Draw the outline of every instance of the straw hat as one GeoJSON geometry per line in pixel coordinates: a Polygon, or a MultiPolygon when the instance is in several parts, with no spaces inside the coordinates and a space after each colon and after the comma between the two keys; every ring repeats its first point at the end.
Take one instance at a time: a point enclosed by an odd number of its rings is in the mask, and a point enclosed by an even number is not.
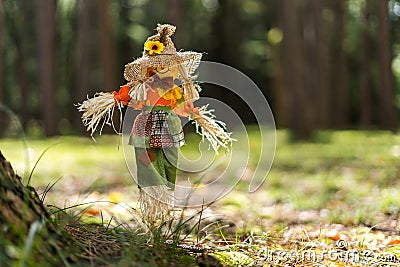
{"type": "Polygon", "coordinates": [[[172,41],[170,36],[174,34],[176,27],[168,24],[158,24],[157,30],[157,34],[151,36],[146,40],[142,57],[137,59],[132,62],[125,65],[124,77],[128,81],[144,81],[146,78],[146,71],[148,67],[164,67],[179,66],[180,71],[178,77],[180,79],[187,79],[195,72],[200,62],[202,55],[201,53],[189,51],[183,52],[177,52],[173,42],[172,41]]]}

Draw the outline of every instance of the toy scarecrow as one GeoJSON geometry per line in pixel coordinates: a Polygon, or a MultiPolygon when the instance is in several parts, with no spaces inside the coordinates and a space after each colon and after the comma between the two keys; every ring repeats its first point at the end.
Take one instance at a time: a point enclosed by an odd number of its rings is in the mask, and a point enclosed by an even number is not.
{"type": "Polygon", "coordinates": [[[78,110],[83,112],[82,120],[87,129],[93,135],[97,128],[100,128],[100,134],[105,124],[113,125],[112,120],[113,113],[116,107],[121,110],[124,105],[143,111],[135,118],[128,143],[134,147],[137,167],[137,180],[140,193],[139,203],[143,218],[148,224],[159,224],[168,219],[170,210],[173,206],[173,193],[177,172],[178,149],[184,144],[184,136],[179,116],[186,117],[194,122],[198,133],[208,140],[217,154],[220,146],[227,148],[233,140],[226,131],[223,123],[215,120],[211,110],[207,110],[207,105],[200,108],[194,107],[193,102],[199,98],[200,86],[194,82],[194,75],[203,54],[195,52],[177,52],[171,37],[175,30],[175,26],[167,24],[157,26],[157,34],[149,37],[144,44],[143,56],[125,65],[124,76],[128,82],[120,88],[119,92],[105,93],[100,93],[78,105],[78,110]]]}

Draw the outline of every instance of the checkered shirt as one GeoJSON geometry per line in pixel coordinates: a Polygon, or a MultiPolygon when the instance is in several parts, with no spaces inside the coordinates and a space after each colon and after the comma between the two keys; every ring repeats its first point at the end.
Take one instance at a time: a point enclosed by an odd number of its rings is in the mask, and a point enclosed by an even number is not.
{"type": "Polygon", "coordinates": [[[144,111],[138,115],[134,123],[132,131],[131,138],[140,137],[136,139],[144,138],[145,147],[156,148],[166,148],[179,147],[184,144],[184,136],[179,120],[179,126],[176,119],[177,115],[170,110],[154,110],[150,111],[144,111]],[[172,115],[173,119],[170,119],[172,115]]]}

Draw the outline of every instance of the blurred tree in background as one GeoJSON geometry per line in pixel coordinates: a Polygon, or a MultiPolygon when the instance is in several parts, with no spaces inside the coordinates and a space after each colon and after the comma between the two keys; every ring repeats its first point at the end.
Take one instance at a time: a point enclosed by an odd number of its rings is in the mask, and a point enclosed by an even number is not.
{"type": "MultiPolygon", "coordinates": [[[[175,24],[178,29],[174,37],[176,48],[206,52],[204,60],[215,61],[231,65],[248,75],[261,89],[271,105],[278,127],[290,128],[297,138],[307,138],[317,129],[369,128],[398,129],[400,100],[400,0],[389,0],[182,0],[150,1],[146,0],[0,0],[0,130],[2,135],[12,135],[16,130],[15,122],[7,115],[11,111],[17,114],[26,132],[46,135],[84,133],[74,104],[99,91],[113,91],[123,84],[123,69],[125,64],[140,56],[145,39],[152,34],[157,22],[175,24]]],[[[209,85],[204,85],[203,95],[222,99],[228,104],[240,110],[247,107],[240,98],[233,96],[226,97],[226,92],[220,88],[207,89],[209,85]]],[[[242,119],[248,123],[255,122],[249,110],[242,119]]]]}

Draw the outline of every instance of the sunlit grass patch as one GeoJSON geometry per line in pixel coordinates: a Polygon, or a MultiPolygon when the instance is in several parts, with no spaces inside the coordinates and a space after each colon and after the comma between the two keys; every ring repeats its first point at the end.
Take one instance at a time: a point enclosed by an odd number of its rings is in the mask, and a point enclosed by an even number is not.
{"type": "MultiPolygon", "coordinates": [[[[277,148],[273,165],[264,185],[261,189],[267,200],[265,206],[277,203],[288,203],[296,210],[335,208],[332,203],[345,202],[351,206],[357,204],[372,205],[368,199],[375,198],[382,212],[391,213],[398,212],[399,203],[388,196],[388,192],[399,185],[400,170],[399,157],[400,136],[389,132],[379,131],[322,131],[316,134],[311,142],[291,142],[287,131],[277,131],[277,148]]],[[[31,184],[42,188],[61,177],[60,181],[53,187],[54,191],[83,193],[95,190],[101,192],[106,191],[113,187],[135,186],[125,163],[120,137],[116,136],[99,136],[96,142],[86,137],[61,136],[55,138],[26,140],[26,145],[19,139],[0,139],[1,150],[12,163],[17,172],[26,178],[42,151],[54,144],[43,156],[33,173],[31,184]]],[[[259,133],[256,127],[248,127],[250,147],[254,148],[256,153],[250,155],[247,172],[251,173],[257,164],[259,133]]],[[[182,149],[185,156],[196,159],[200,154],[197,145],[201,138],[194,134],[187,134],[187,143],[182,149]]],[[[239,195],[247,196],[248,179],[243,179],[234,190],[239,195]]],[[[240,211],[240,204],[247,201],[236,201],[235,205],[240,211]]],[[[368,206],[359,210],[372,210],[368,206]]],[[[229,203],[229,194],[226,198],[229,203]]]]}
{"type": "Polygon", "coordinates": [[[25,181],[43,151],[49,148],[38,163],[32,176],[31,180],[31,184],[36,187],[42,187],[60,177],[64,177],[60,180],[60,185],[74,187],[77,182],[79,185],[79,189],[89,188],[95,182],[99,183],[99,186],[109,183],[126,183],[129,179],[129,175],[124,160],[119,138],[116,136],[104,136],[97,138],[97,144],[90,138],[70,136],[53,137],[55,138],[26,140],[25,145],[21,140],[11,139],[4,139],[0,140],[0,147],[4,154],[12,163],[17,173],[21,175],[25,181]]]}

